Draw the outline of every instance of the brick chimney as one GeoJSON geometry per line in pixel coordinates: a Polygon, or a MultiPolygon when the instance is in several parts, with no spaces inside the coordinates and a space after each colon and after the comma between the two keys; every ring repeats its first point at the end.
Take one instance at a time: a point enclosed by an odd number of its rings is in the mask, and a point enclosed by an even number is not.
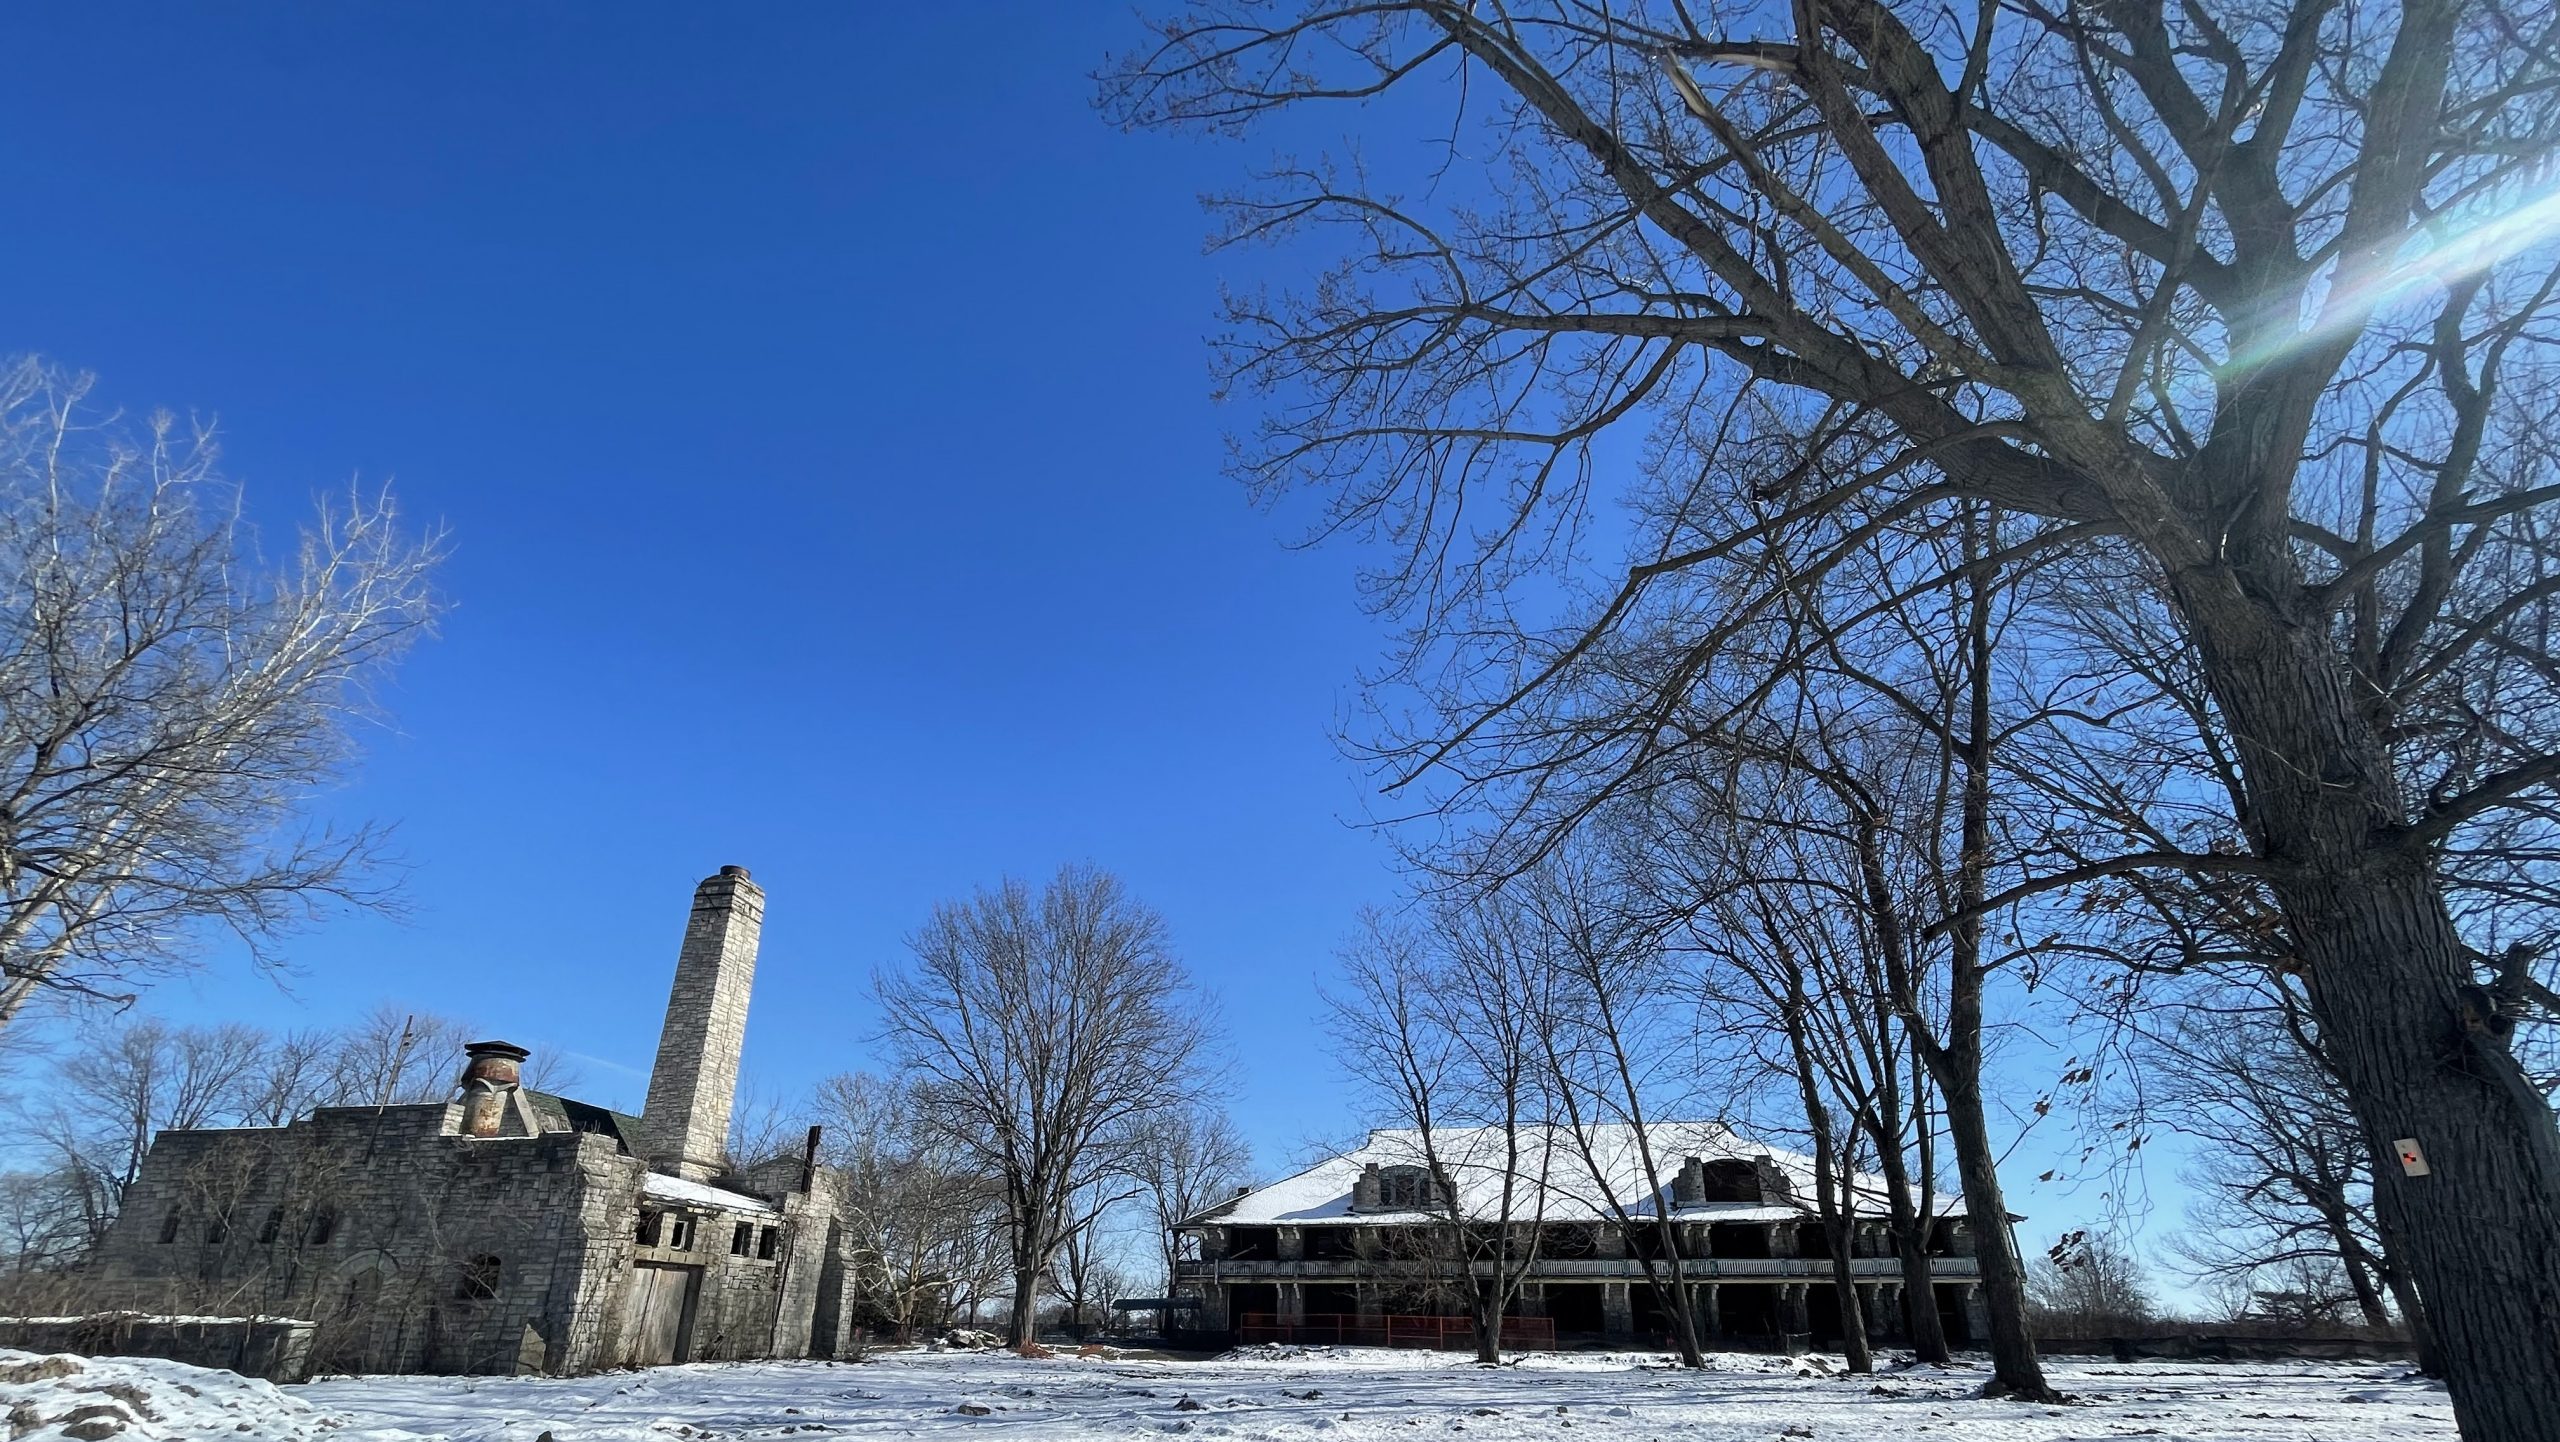
{"type": "Polygon", "coordinates": [[[653,1162],[689,1180],[708,1181],[720,1174],[737,1081],[765,899],[742,866],[726,866],[696,887],[642,1116],[653,1162]]]}

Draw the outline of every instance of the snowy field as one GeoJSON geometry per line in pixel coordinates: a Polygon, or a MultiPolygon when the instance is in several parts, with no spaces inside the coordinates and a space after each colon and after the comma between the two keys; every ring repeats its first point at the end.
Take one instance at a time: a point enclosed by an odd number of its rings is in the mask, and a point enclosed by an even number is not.
{"type": "MultiPolygon", "coordinates": [[[[423,1437],[481,1442],[707,1442],[824,1436],[1038,1439],[1066,1442],[1170,1436],[1346,1442],[1462,1433],[1485,1439],[1658,1439],[1662,1442],[1785,1442],[1789,1439],[1929,1439],[1933,1442],[2093,1442],[2097,1439],[2318,1439],[2333,1442],[2454,1437],[2444,1393],[2387,1364],[2049,1363],[2057,1382],[2082,1400],[2062,1409],[1975,1400],[1981,1372],[1916,1370],[1849,1379],[1759,1355],[1721,1355],[1710,1373],[1679,1373],[1653,1357],[1583,1354],[1537,1357],[1494,1371],[1450,1355],[1269,1347],[1206,1362],[1083,1359],[1025,1360],[994,1353],[895,1353],[864,1364],[704,1364],[577,1379],[352,1378],[284,1389],[159,1362],[89,1361],[80,1372],[0,1389],[54,1417],[67,1409],[65,1388],[100,1388],[80,1405],[118,1401],[159,1415],[109,1435],[138,1439],[231,1437],[247,1442],[410,1442],[423,1437]]],[[[78,1434],[47,1426],[21,1442],[51,1442],[78,1434]]],[[[0,1352],[0,1376],[28,1357],[0,1352]]]]}

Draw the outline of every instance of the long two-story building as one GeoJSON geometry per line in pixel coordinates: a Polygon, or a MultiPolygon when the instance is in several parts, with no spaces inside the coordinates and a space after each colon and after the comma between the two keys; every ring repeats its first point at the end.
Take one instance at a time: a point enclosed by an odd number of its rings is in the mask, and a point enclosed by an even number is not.
{"type": "MultiPolygon", "coordinates": [[[[1527,1259],[1508,1311],[1523,1342],[1653,1344],[1673,1330],[1647,1266],[1662,1276],[1673,1248],[1704,1339],[1727,1348],[1839,1343],[1843,1333],[1827,1243],[1815,1207],[1812,1159],[1745,1139],[1716,1122],[1584,1128],[1438,1130],[1429,1141],[1413,1130],[1374,1130],[1363,1146],[1263,1188],[1250,1188],[1182,1223],[1199,1255],[1178,1265],[1176,1293],[1191,1300],[1192,1326],[1237,1341],[1392,1341],[1387,1318],[1462,1313],[1463,1267],[1485,1272],[1485,1240],[1509,1228],[1511,1256],[1527,1259]]],[[[1865,1329],[1879,1343],[1907,1334],[1903,1268],[1890,1242],[1883,1180],[1859,1175],[1848,1186],[1856,1238],[1852,1261],[1865,1329]]],[[[1954,1197],[1929,1202],[1930,1300],[1952,1342],[1985,1335],[1972,1240],[1954,1197]]]]}

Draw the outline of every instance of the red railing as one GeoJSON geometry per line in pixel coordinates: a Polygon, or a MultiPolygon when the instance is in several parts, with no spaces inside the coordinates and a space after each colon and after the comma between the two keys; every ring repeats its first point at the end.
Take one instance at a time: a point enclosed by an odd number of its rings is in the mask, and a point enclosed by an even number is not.
{"type": "MultiPolygon", "coordinates": [[[[1308,1314],[1295,1323],[1284,1322],[1276,1314],[1246,1313],[1236,1318],[1235,1337],[1239,1343],[1327,1344],[1457,1350],[1471,1350],[1475,1344],[1473,1322],[1465,1316],[1402,1315],[1308,1314]]],[[[1533,1317],[1506,1317],[1501,1324],[1501,1345],[1507,1349],[1553,1349],[1556,1343],[1553,1319],[1533,1317]]]]}

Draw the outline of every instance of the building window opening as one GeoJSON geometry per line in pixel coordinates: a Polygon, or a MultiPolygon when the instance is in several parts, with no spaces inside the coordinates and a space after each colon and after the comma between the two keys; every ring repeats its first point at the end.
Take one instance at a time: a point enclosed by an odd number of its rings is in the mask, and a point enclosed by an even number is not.
{"type": "Polygon", "coordinates": [[[690,1251],[694,1249],[698,1219],[688,1214],[674,1214],[669,1220],[667,1246],[675,1251],[690,1251]]]}
{"type": "Polygon", "coordinates": [[[473,1257],[463,1265],[458,1278],[455,1295],[458,1299],[470,1301],[493,1299],[497,1294],[502,1263],[496,1255],[482,1254],[473,1257]]]}
{"type": "Polygon", "coordinates": [[[753,1244],[754,1228],[752,1223],[741,1222],[734,1224],[730,1255],[742,1257],[750,1255],[753,1244]]]}
{"type": "Polygon", "coordinates": [[[644,1210],[639,1213],[635,1233],[636,1242],[640,1245],[654,1247],[660,1245],[663,1217],[661,1213],[644,1210]]]}
{"type": "Polygon", "coordinates": [[[227,1241],[229,1229],[227,1212],[217,1212],[209,1219],[204,1240],[209,1244],[219,1244],[227,1241]]]}
{"type": "Polygon", "coordinates": [[[763,1260],[773,1260],[778,1256],[779,1240],[778,1227],[767,1226],[761,1229],[756,1255],[763,1260]]]}
{"type": "Polygon", "coordinates": [[[336,1206],[322,1203],[313,1213],[306,1234],[307,1244],[317,1246],[326,1244],[333,1238],[338,1219],[336,1206]]]}
{"type": "Polygon", "coordinates": [[[1406,1165],[1384,1168],[1381,1173],[1380,1206],[1389,1209],[1420,1209],[1432,1206],[1437,1202],[1436,1188],[1431,1185],[1429,1175],[1422,1167],[1406,1165]]]}
{"type": "Polygon", "coordinates": [[[258,1240],[263,1245],[274,1244],[281,1233],[284,1210],[280,1205],[270,1209],[261,1227],[258,1240]]]}
{"type": "Polygon", "coordinates": [[[183,1225],[183,1213],[181,1209],[173,1208],[165,1217],[160,1231],[159,1242],[164,1245],[175,1243],[183,1225]]]}

